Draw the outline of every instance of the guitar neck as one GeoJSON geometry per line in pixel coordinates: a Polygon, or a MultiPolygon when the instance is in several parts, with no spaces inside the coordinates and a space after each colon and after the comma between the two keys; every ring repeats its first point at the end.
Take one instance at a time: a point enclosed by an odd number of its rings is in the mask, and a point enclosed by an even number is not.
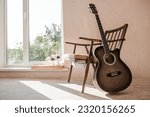
{"type": "Polygon", "coordinates": [[[103,47],[106,54],[110,54],[109,46],[108,45],[105,35],[102,25],[100,21],[100,19],[97,13],[96,15],[95,15],[98,26],[102,40],[103,47]]]}

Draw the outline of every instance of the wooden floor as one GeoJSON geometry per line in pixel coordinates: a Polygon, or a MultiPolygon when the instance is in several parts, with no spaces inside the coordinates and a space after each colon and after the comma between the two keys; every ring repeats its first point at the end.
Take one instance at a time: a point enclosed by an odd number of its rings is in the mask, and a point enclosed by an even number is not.
{"type": "Polygon", "coordinates": [[[56,79],[58,80],[42,79],[22,79],[20,78],[14,79],[9,78],[5,79],[1,78],[0,81],[0,99],[3,100],[68,100],[72,99],[77,100],[145,100],[143,99],[147,100],[150,99],[150,80],[147,78],[143,79],[139,78],[134,79],[130,87],[122,92],[115,94],[110,94],[106,92],[96,89],[94,86],[90,85],[86,85],[85,92],[86,93],[81,93],[81,84],[77,82],[67,83],[67,80],[62,80],[56,79]]]}

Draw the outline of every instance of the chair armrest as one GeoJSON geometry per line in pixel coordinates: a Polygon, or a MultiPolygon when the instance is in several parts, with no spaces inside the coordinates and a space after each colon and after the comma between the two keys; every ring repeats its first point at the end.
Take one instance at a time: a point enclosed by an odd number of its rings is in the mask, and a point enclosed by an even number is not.
{"type": "Polygon", "coordinates": [[[79,37],[79,39],[81,39],[89,41],[101,42],[101,40],[99,39],[90,38],[84,37],[79,37]]]}
{"type": "MultiPolygon", "coordinates": [[[[97,43],[93,43],[93,45],[101,45],[102,41],[103,40],[90,38],[84,37],[79,37],[79,39],[81,39],[93,42],[97,42],[97,43]],[[99,42],[100,43],[98,43],[98,42],[99,42]]],[[[121,41],[125,41],[125,39],[120,39],[118,40],[107,40],[107,42],[112,42],[121,41]]]]}
{"type": "Polygon", "coordinates": [[[82,46],[90,46],[90,44],[77,43],[73,42],[66,42],[64,43],[73,45],[82,46]]]}

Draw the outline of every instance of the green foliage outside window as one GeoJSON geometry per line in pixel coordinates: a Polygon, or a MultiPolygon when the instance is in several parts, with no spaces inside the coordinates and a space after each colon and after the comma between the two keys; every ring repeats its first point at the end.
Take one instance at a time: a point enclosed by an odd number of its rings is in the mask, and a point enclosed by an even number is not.
{"type": "MultiPolygon", "coordinates": [[[[32,62],[44,61],[48,58],[50,58],[52,60],[61,56],[61,38],[62,40],[61,33],[61,26],[60,26],[56,24],[52,24],[51,28],[45,26],[45,33],[36,37],[32,43],[30,43],[29,52],[29,61],[32,62]]],[[[17,47],[14,49],[8,49],[8,63],[14,64],[18,64],[23,63],[23,53],[22,44],[17,44],[17,47]]]]}

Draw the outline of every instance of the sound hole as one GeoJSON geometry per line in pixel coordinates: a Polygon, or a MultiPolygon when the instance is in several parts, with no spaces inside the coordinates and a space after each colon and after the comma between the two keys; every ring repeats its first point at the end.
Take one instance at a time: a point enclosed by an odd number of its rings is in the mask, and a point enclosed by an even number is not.
{"type": "Polygon", "coordinates": [[[107,77],[115,77],[121,75],[121,71],[116,71],[114,72],[109,73],[108,72],[107,77]]]}
{"type": "Polygon", "coordinates": [[[113,65],[114,64],[116,60],[115,55],[111,53],[112,54],[105,54],[103,58],[106,64],[113,65]]]}

